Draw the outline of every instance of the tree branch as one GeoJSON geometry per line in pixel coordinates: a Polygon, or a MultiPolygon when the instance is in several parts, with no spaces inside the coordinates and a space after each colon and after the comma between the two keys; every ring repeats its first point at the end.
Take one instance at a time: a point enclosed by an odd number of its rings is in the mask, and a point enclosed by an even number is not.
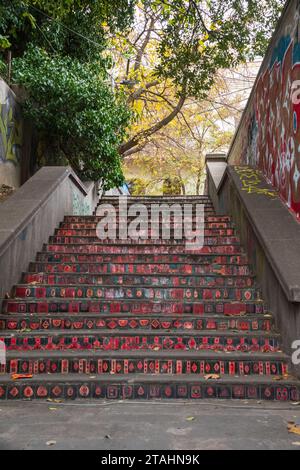
{"type": "Polygon", "coordinates": [[[138,99],[142,94],[144,92],[160,83],[159,80],[154,80],[151,82],[147,83],[145,87],[141,87],[131,94],[128,99],[128,103],[131,103],[138,99]]]}
{"type": "Polygon", "coordinates": [[[157,123],[149,128],[138,133],[127,142],[124,143],[120,146],[119,151],[121,155],[126,156],[127,152],[136,147],[140,145],[140,143],[148,139],[152,135],[167,125],[175,118],[182,108],[186,99],[185,95],[180,97],[178,102],[176,106],[167,116],[157,123]]]}

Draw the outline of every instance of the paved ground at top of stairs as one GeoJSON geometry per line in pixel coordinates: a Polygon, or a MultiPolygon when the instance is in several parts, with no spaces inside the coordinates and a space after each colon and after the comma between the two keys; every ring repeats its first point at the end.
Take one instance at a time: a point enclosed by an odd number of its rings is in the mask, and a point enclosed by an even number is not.
{"type": "Polygon", "coordinates": [[[98,402],[78,400],[72,403],[28,402],[11,403],[7,402],[0,403],[0,450],[36,450],[41,449],[50,450],[152,450],[285,450],[289,449],[300,450],[300,436],[288,433],[287,428],[288,420],[300,424],[300,406],[295,404],[270,402],[258,403],[254,401],[250,403],[226,400],[221,402],[206,400],[199,404],[169,401],[157,402],[98,402]],[[46,445],[50,441],[57,441],[53,446],[46,445]]]}

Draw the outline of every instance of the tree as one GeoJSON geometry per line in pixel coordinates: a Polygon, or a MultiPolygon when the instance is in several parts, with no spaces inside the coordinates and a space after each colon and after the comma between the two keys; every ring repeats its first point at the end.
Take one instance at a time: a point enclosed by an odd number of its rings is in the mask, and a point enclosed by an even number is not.
{"type": "Polygon", "coordinates": [[[110,73],[112,62],[106,51],[108,34],[127,26],[132,16],[134,2],[125,0],[112,1],[108,0],[72,0],[55,2],[43,0],[0,0],[0,46],[3,60],[8,49],[13,55],[13,71],[12,82],[24,87],[26,98],[22,106],[26,117],[30,118],[39,134],[39,149],[43,149],[42,161],[46,164],[69,162],[81,177],[95,180],[103,179],[105,189],[122,184],[123,176],[118,149],[125,136],[125,130],[130,122],[131,114],[122,93],[112,87],[110,73]]]}
{"type": "Polygon", "coordinates": [[[119,80],[128,95],[128,101],[137,114],[136,125],[131,129],[130,138],[121,145],[120,152],[124,157],[141,150],[147,143],[151,136],[170,124],[182,110],[188,98],[192,97],[201,100],[206,98],[215,80],[217,72],[221,69],[235,67],[246,60],[264,52],[285,0],[255,0],[251,1],[223,0],[204,0],[200,1],[188,0],[145,0],[137,3],[135,21],[130,34],[122,35],[112,39],[113,45],[119,53],[115,57],[119,80]],[[152,122],[148,118],[151,113],[147,108],[156,99],[165,110],[158,120],[156,115],[152,113],[152,122]]]}
{"type": "MultiPolygon", "coordinates": [[[[181,111],[169,125],[151,136],[145,146],[139,152],[133,153],[124,158],[124,173],[132,183],[132,192],[136,195],[147,193],[155,194],[165,192],[168,184],[174,194],[201,194],[204,188],[205,178],[205,155],[210,152],[226,152],[233,135],[236,120],[240,114],[240,102],[242,98],[238,91],[232,94],[228,90],[228,80],[221,75],[205,100],[187,99],[181,111]],[[177,189],[180,183],[180,190],[177,189]]],[[[153,107],[156,111],[158,120],[164,111],[152,103],[153,107]]]]}

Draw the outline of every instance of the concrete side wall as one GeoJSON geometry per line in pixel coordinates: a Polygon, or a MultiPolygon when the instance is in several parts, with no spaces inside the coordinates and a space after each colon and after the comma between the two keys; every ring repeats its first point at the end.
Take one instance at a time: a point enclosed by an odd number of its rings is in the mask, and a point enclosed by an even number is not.
{"type": "Polygon", "coordinates": [[[19,187],[21,183],[21,171],[20,167],[21,161],[22,133],[23,122],[22,121],[20,109],[13,92],[4,81],[0,79],[0,185],[4,184],[15,187],[19,187]]]}
{"type": "Polygon", "coordinates": [[[45,167],[40,170],[6,201],[0,205],[0,301],[8,291],[9,292],[14,284],[19,282],[22,272],[28,270],[28,264],[35,259],[36,254],[48,240],[49,236],[53,234],[54,230],[63,219],[65,215],[91,215],[98,201],[98,194],[96,185],[92,183],[85,185],[81,182],[69,167],[45,167]]]}
{"type": "MultiPolygon", "coordinates": [[[[270,185],[265,182],[263,177],[257,170],[251,180],[249,175],[253,173],[254,169],[243,167],[228,167],[220,187],[216,188],[213,173],[208,170],[208,190],[218,214],[227,214],[231,215],[247,255],[256,275],[262,291],[262,296],[270,311],[274,316],[276,326],[282,335],[283,345],[283,350],[291,356],[292,352],[292,343],[300,338],[300,241],[300,226],[294,217],[287,209],[270,185]]],[[[294,366],[294,371],[300,378],[300,366],[294,366]]]]}
{"type": "Polygon", "coordinates": [[[291,210],[300,218],[300,91],[300,26],[299,22],[300,14],[300,0],[290,0],[287,4],[267,52],[253,90],[247,105],[232,145],[228,155],[228,164],[244,164],[259,168],[267,179],[279,192],[281,196],[291,210]]]}

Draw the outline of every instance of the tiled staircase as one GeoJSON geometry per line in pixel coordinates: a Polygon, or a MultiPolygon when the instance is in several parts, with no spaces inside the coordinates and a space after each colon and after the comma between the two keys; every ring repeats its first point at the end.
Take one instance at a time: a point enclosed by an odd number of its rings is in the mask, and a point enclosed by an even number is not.
{"type": "MultiPolygon", "coordinates": [[[[138,202],[148,205],[152,203],[200,203],[205,205],[205,247],[197,253],[186,252],[185,240],[119,240],[101,241],[96,236],[97,216],[67,216],[24,275],[21,284],[15,286],[12,298],[4,300],[3,313],[0,317],[0,337],[7,345],[7,362],[0,374],[0,399],[38,398],[69,399],[79,398],[140,399],[179,398],[183,399],[222,398],[285,400],[299,400],[299,382],[288,374],[288,358],[280,349],[280,335],[274,329],[271,315],[265,306],[230,217],[215,216],[211,202],[207,197],[183,198],[146,198],[129,198],[129,204],[138,202]]],[[[118,198],[106,197],[100,201],[118,206],[118,198]]]]}

